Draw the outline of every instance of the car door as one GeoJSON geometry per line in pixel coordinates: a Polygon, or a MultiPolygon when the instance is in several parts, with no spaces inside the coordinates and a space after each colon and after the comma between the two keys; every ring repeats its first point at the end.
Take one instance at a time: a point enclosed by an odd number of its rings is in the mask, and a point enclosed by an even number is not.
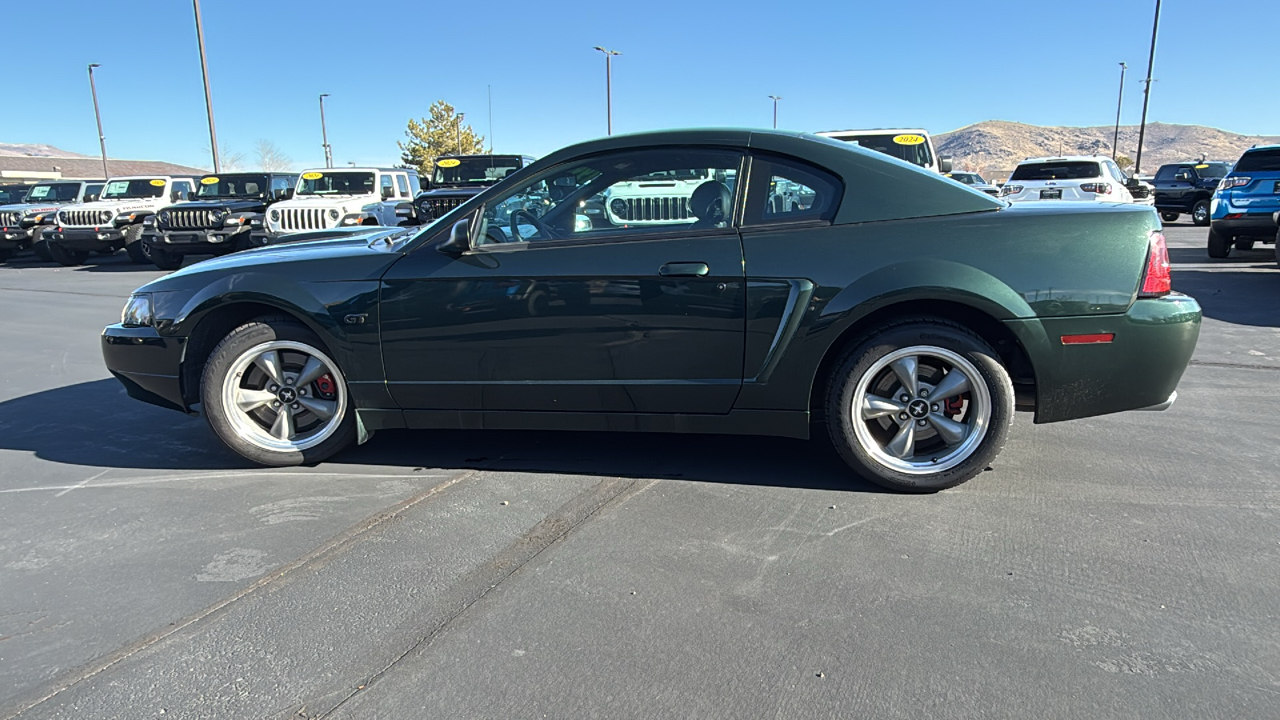
{"type": "MultiPolygon", "coordinates": [[[[744,334],[744,284],[741,242],[731,218],[738,201],[724,180],[738,170],[743,155],[738,151],[649,149],[598,156],[545,171],[515,188],[500,190],[473,217],[474,248],[456,258],[437,251],[439,236],[394,265],[384,277],[381,306],[383,351],[388,387],[394,399],[405,409],[727,414],[741,387],[744,334]],[[621,223],[589,220],[575,212],[584,198],[621,187],[647,191],[649,210],[621,223]],[[696,217],[689,211],[693,191],[705,185],[700,196],[723,195],[718,217],[696,217]],[[667,181],[665,176],[698,177],[701,181],[667,181]]],[[[451,229],[434,228],[441,237],[451,229]]]]}

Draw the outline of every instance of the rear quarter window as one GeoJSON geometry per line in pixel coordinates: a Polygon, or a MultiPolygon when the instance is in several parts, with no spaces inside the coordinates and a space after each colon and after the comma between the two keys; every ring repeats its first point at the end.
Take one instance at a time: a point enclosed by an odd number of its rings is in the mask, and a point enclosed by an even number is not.
{"type": "Polygon", "coordinates": [[[1061,162],[1048,162],[1028,163],[1020,165],[1016,168],[1010,180],[1064,180],[1097,178],[1102,175],[1099,163],[1090,161],[1063,161],[1061,162]]]}
{"type": "Polygon", "coordinates": [[[1250,151],[1245,153],[1235,166],[1235,173],[1280,171],[1280,148],[1250,151]]]}

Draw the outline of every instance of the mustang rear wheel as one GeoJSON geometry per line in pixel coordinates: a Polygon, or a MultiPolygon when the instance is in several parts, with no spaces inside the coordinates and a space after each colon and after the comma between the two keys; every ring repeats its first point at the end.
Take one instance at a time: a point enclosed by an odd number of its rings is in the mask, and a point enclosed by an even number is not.
{"type": "Polygon", "coordinates": [[[1003,448],[1014,406],[1012,382],[993,349],[978,336],[958,325],[938,319],[918,319],[882,328],[848,351],[839,362],[828,391],[827,415],[829,432],[839,453],[854,470],[872,482],[896,490],[930,492],[961,484],[983,471],[1003,448]]]}
{"type": "Polygon", "coordinates": [[[294,321],[279,318],[251,322],[234,330],[215,349],[203,373],[202,398],[206,416],[213,430],[230,448],[246,458],[262,465],[285,466],[319,462],[349,445],[355,438],[355,420],[344,376],[335,362],[322,349],[322,343],[308,328],[294,321]]]}

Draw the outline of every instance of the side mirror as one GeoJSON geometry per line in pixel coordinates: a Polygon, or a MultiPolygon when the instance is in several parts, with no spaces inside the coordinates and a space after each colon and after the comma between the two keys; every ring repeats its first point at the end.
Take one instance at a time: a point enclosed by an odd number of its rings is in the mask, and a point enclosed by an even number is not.
{"type": "Polygon", "coordinates": [[[1191,175],[1187,172],[1183,171],[1175,174],[1174,180],[1181,182],[1191,182],[1191,175]]]}
{"type": "Polygon", "coordinates": [[[953,171],[953,159],[949,157],[944,157],[938,159],[939,171],[944,174],[949,173],[953,171]]]}
{"type": "Polygon", "coordinates": [[[173,202],[179,202],[185,199],[182,191],[175,190],[170,193],[170,200],[173,202]]]}
{"type": "Polygon", "coordinates": [[[1141,186],[1141,182],[1135,177],[1129,177],[1125,183],[1126,187],[1131,189],[1141,186]]]}
{"type": "Polygon", "coordinates": [[[84,196],[83,202],[88,203],[97,201],[100,197],[96,194],[88,194],[84,196]]]}
{"type": "Polygon", "coordinates": [[[470,218],[465,218],[456,222],[452,227],[448,238],[436,248],[444,253],[456,257],[463,255],[471,249],[470,242],[470,218]]]}
{"type": "Polygon", "coordinates": [[[396,206],[395,215],[402,218],[411,218],[414,214],[413,206],[409,203],[401,203],[396,206]]]}
{"type": "Polygon", "coordinates": [[[191,191],[186,194],[186,200],[193,201],[197,199],[198,195],[197,191],[191,191]]]}
{"type": "Polygon", "coordinates": [[[383,200],[388,200],[394,197],[395,191],[394,187],[383,186],[381,189],[381,196],[383,200]]]}
{"type": "Polygon", "coordinates": [[[288,200],[293,198],[295,191],[293,187],[277,190],[275,197],[278,200],[288,200]]]}

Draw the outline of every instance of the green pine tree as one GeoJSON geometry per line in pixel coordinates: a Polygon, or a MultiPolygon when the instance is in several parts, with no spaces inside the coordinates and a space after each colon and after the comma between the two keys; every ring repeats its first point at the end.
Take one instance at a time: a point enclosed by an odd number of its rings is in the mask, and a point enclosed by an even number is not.
{"type": "Polygon", "coordinates": [[[406,166],[416,168],[425,177],[430,176],[437,157],[456,154],[485,154],[484,137],[476,134],[471,125],[463,123],[452,105],[440,99],[429,107],[429,116],[418,120],[410,119],[406,132],[407,141],[397,143],[402,152],[402,161],[406,166]]]}

